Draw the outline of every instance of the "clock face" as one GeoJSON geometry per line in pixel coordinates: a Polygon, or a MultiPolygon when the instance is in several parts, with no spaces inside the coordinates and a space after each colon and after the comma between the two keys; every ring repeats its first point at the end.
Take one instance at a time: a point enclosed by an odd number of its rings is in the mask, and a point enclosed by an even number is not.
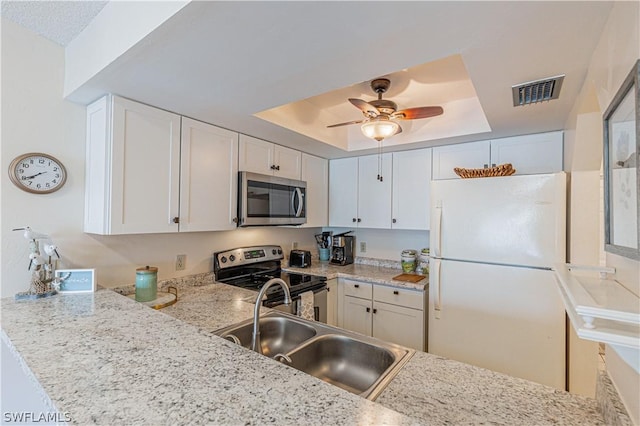
{"type": "Polygon", "coordinates": [[[41,153],[28,153],[20,156],[13,160],[9,168],[9,174],[13,183],[20,188],[30,193],[45,194],[53,192],[61,188],[64,184],[66,180],[66,170],[60,161],[49,155],[41,153]]]}

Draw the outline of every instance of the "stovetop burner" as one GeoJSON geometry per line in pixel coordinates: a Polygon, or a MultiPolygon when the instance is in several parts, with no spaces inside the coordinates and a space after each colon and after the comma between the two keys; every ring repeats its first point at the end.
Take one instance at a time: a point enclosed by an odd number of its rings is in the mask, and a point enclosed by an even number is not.
{"type": "MultiPolygon", "coordinates": [[[[326,278],[317,276],[286,272],[281,270],[282,249],[278,246],[261,246],[257,247],[239,248],[214,254],[214,270],[217,281],[258,292],[266,282],[274,278],[281,278],[289,287],[292,298],[308,290],[315,290],[326,287],[326,278]]],[[[267,291],[265,304],[271,304],[284,299],[284,293],[279,286],[273,286],[267,291]]]]}

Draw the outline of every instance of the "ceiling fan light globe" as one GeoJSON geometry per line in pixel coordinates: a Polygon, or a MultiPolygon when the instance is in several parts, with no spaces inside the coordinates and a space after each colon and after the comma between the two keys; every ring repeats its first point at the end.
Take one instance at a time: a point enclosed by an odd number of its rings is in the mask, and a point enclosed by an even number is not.
{"type": "Polygon", "coordinates": [[[388,120],[373,120],[365,123],[361,126],[362,133],[367,137],[375,140],[380,141],[386,138],[390,137],[394,135],[398,132],[399,126],[396,122],[388,120]]]}

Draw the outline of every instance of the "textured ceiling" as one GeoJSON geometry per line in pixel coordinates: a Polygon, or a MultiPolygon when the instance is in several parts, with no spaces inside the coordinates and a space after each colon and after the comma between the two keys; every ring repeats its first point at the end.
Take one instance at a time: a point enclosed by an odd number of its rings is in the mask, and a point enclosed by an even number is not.
{"type": "Polygon", "coordinates": [[[88,24],[104,7],[109,2],[105,1],[1,1],[1,15],[5,18],[19,24],[64,47],[79,34],[88,24]]]}

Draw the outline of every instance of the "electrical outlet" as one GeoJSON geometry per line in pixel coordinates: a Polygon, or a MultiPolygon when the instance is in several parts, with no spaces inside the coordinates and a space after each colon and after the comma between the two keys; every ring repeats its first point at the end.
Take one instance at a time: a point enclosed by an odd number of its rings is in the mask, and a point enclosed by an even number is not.
{"type": "Polygon", "coordinates": [[[360,242],[360,251],[361,253],[365,253],[366,251],[366,242],[360,242]]]}
{"type": "Polygon", "coordinates": [[[177,255],[176,261],[176,265],[175,269],[178,271],[180,270],[184,270],[186,267],[186,255],[184,254],[180,254],[182,255],[177,255]]]}
{"type": "Polygon", "coordinates": [[[297,249],[298,247],[298,242],[295,242],[295,240],[292,244],[292,249],[297,249]]]}

